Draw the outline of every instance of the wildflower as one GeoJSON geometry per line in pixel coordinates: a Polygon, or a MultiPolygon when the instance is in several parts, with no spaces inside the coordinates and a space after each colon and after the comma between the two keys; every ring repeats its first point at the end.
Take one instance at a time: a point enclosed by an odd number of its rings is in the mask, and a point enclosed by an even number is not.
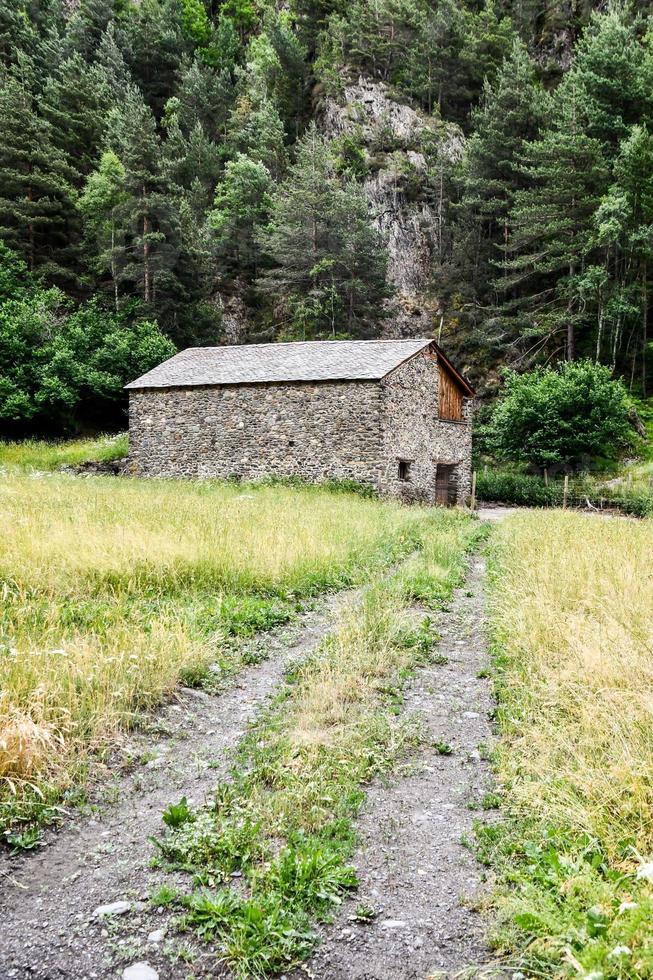
{"type": "Polygon", "coordinates": [[[621,903],[619,907],[619,914],[623,914],[625,911],[629,911],[638,908],[638,903],[630,901],[626,901],[621,903]]]}
{"type": "Polygon", "coordinates": [[[625,945],[617,946],[607,955],[611,958],[616,958],[627,955],[631,955],[631,949],[625,945]]]}
{"type": "Polygon", "coordinates": [[[641,864],[638,870],[636,875],[637,879],[644,879],[650,882],[653,882],[653,862],[647,862],[641,864]]]}

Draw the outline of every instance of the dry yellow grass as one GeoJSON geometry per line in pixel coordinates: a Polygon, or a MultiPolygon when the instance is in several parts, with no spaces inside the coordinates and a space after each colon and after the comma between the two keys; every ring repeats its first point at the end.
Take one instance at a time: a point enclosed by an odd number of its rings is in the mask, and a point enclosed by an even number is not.
{"type": "Polygon", "coordinates": [[[0,687],[3,699],[0,717],[0,824],[28,816],[42,805],[40,793],[59,794],[74,776],[74,768],[86,751],[107,741],[141,711],[157,702],[185,675],[194,677],[219,653],[224,600],[263,602],[266,595],[282,602],[346,584],[405,548],[424,516],[421,511],[320,490],[107,479],[85,480],[60,476],[6,475],[0,482],[0,687]]]}
{"type": "Polygon", "coordinates": [[[500,755],[500,776],[516,808],[562,827],[594,835],[613,858],[624,857],[624,841],[633,841],[642,855],[653,853],[653,570],[653,523],[619,519],[607,520],[558,512],[525,514],[506,521],[497,531],[498,573],[493,590],[492,613],[504,667],[502,694],[505,740],[500,755]]]}

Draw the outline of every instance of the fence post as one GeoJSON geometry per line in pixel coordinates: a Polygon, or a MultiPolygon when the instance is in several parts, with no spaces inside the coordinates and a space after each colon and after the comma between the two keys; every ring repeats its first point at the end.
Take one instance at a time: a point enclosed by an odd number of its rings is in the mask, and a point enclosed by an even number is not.
{"type": "Polygon", "coordinates": [[[567,505],[568,493],[569,481],[569,477],[566,473],[564,478],[563,499],[563,509],[566,509],[567,505]]]}
{"type": "Polygon", "coordinates": [[[470,506],[472,511],[476,510],[475,509],[476,503],[476,488],[477,474],[475,469],[472,473],[471,495],[471,499],[470,506]]]}
{"type": "Polygon", "coordinates": [[[548,469],[546,466],[543,471],[544,479],[545,486],[548,486],[548,469]]]}

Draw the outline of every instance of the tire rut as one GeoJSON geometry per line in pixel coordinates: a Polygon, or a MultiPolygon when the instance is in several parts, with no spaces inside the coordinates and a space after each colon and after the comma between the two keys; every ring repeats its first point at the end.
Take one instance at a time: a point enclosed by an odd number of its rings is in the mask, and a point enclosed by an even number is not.
{"type": "Polygon", "coordinates": [[[494,976],[486,943],[481,918],[473,906],[482,891],[483,869],[460,840],[471,831],[492,776],[482,746],[492,744],[491,716],[493,705],[490,683],[483,673],[489,662],[485,632],[484,559],[474,556],[465,584],[457,590],[438,624],[442,638],[435,652],[447,661],[420,670],[405,691],[404,711],[417,714],[426,730],[426,747],[386,781],[376,780],[367,790],[365,803],[358,821],[359,847],[353,859],[361,883],[358,893],[344,904],[335,922],[322,929],[322,942],[311,959],[292,974],[295,980],[307,976],[316,980],[423,980],[428,977],[440,978],[494,976]],[[360,923],[355,918],[356,907],[363,902],[378,912],[372,922],[360,923]],[[452,749],[449,755],[441,751],[446,745],[452,749]]]}
{"type": "Polygon", "coordinates": [[[121,977],[124,967],[135,960],[156,961],[161,980],[187,976],[190,967],[163,959],[158,945],[147,944],[148,930],[158,927],[145,901],[150,891],[160,883],[155,872],[147,868],[152,853],[147,838],[161,831],[161,810],[185,795],[192,804],[199,807],[229,771],[230,758],[251,721],[281,682],[288,664],[308,656],[321,642],[343,605],[355,601],[355,591],[328,597],[315,610],[304,614],[292,628],[270,634],[265,641],[267,659],[240,672],[218,696],[183,688],[155,717],[158,734],[135,732],[128,740],[130,758],[141,759],[128,774],[118,767],[101,786],[102,792],[86,814],[75,813],[65,827],[45,833],[44,846],[29,854],[17,856],[0,855],[0,977],[4,980],[95,980],[121,977]],[[92,914],[97,907],[118,901],[129,902],[131,915],[99,921],[92,914]]]}

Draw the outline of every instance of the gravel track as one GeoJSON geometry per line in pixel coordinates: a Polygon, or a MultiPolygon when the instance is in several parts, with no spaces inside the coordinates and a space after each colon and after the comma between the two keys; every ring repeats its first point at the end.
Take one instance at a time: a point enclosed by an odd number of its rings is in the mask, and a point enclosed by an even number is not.
{"type": "Polygon", "coordinates": [[[228,773],[231,755],[253,718],[280,683],[288,663],[303,658],[315,649],[331,626],[341,607],[353,598],[352,592],[330,597],[314,611],[304,614],[294,627],[269,634],[265,643],[267,659],[242,671],[224,692],[215,696],[185,689],[156,716],[156,733],[145,730],[130,737],[121,758],[141,759],[127,773],[120,765],[102,785],[102,792],[87,814],[77,813],[62,830],[46,832],[45,845],[32,853],[11,857],[0,853],[0,980],[115,980],[131,962],[146,960],[158,970],[161,980],[207,974],[182,962],[170,962],[179,953],[174,943],[147,944],[148,934],[164,924],[144,901],[151,890],[164,880],[147,867],[153,851],[146,839],[162,830],[161,810],[184,796],[199,806],[228,773]],[[129,914],[101,921],[92,914],[97,907],[119,901],[132,903],[129,914]]]}
{"type": "Polygon", "coordinates": [[[358,824],[360,845],[354,859],[361,883],[358,895],[345,903],[334,924],[323,930],[323,940],[312,959],[293,975],[325,980],[422,980],[427,977],[498,976],[484,941],[483,924],[474,904],[482,890],[482,868],[461,841],[482,814],[478,809],[490,784],[490,772],[482,747],[492,744],[491,714],[493,705],[488,678],[478,675],[489,664],[485,632],[484,559],[474,557],[465,585],[456,592],[439,625],[442,639],[436,650],[447,662],[418,671],[405,695],[405,711],[417,713],[428,734],[427,748],[387,782],[377,781],[370,787],[358,824]],[[378,916],[367,924],[355,921],[356,908],[362,902],[374,908],[378,916]],[[452,747],[448,756],[434,747],[439,743],[452,747]]]}

